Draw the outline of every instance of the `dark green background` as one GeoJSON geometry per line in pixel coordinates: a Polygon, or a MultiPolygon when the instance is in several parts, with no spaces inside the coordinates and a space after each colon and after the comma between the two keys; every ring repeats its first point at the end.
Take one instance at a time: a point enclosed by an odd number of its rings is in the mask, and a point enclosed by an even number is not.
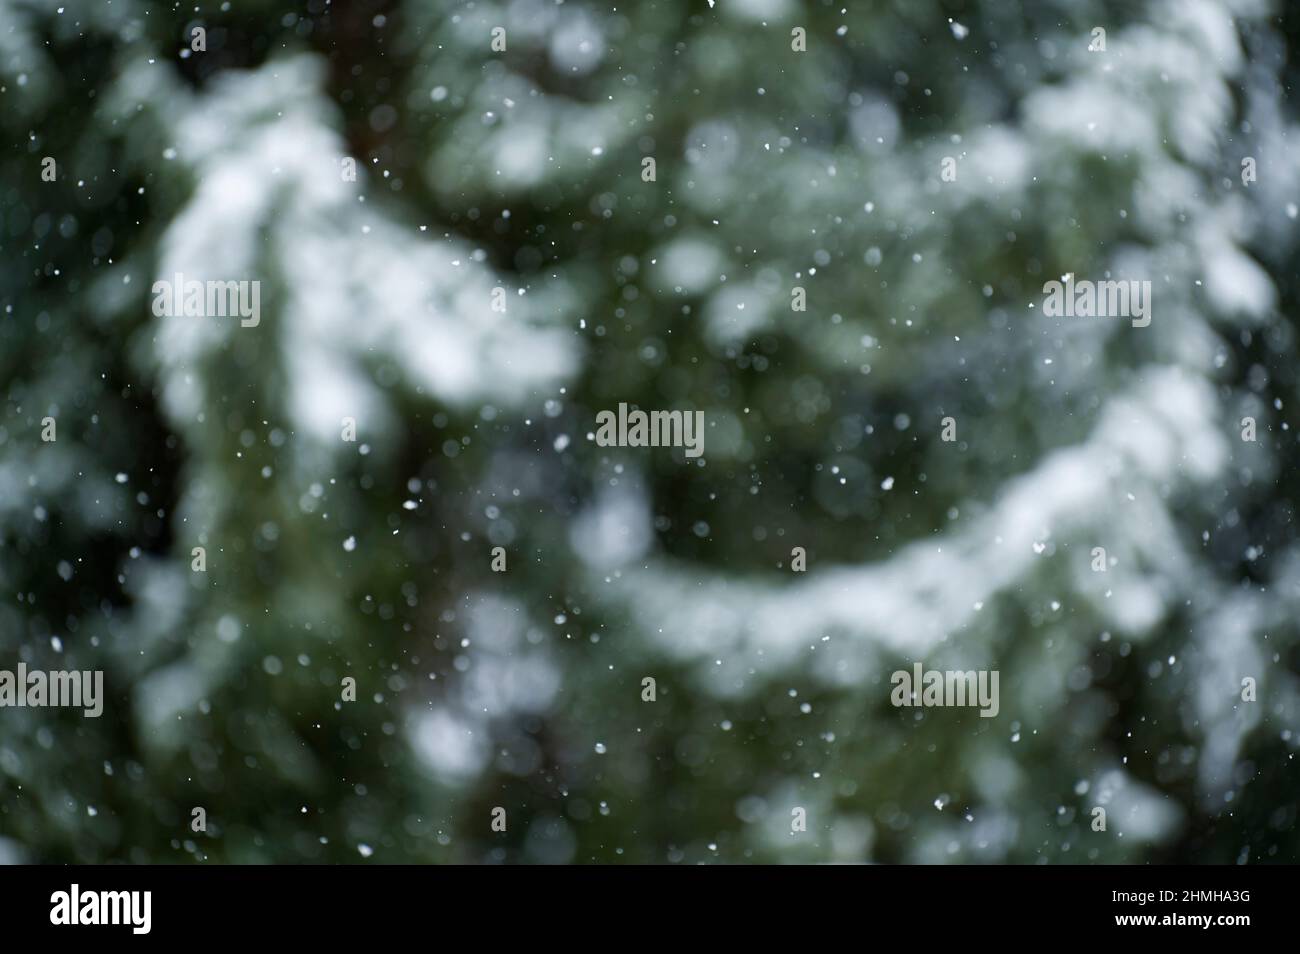
{"type": "Polygon", "coordinates": [[[1296,7],[1261,16],[1245,3],[851,3],[636,3],[245,2],[188,4],[0,1],[0,667],[103,668],[110,699],[99,721],[68,711],[0,710],[0,860],[57,862],[543,861],[1295,862],[1297,854],[1300,554],[1295,544],[1296,218],[1300,165],[1294,106],[1296,7]],[[263,284],[260,326],[152,316],[148,288],[181,260],[263,284]],[[710,423],[703,466],[667,450],[605,450],[588,440],[596,412],[619,405],[703,409],[710,423]],[[1041,316],[1042,283],[1065,273],[1101,280],[1108,274],[1154,282],[1153,325],[1041,316]],[[1002,713],[891,708],[887,676],[921,658],[931,667],[999,670],[1002,713]],[[465,379],[412,369],[420,345],[449,355],[492,319],[485,290],[500,283],[512,296],[499,336],[465,379]],[[313,430],[295,388],[343,394],[340,368],[360,390],[357,444],[313,430]],[[427,279],[436,297],[410,308],[400,277],[427,279]],[[1095,545],[1118,560],[1104,576],[1088,570],[1095,545]],[[207,52],[184,55],[193,26],[207,29],[207,52]],[[489,572],[491,546],[507,546],[509,572],[489,572]],[[190,548],[203,543],[209,572],[190,573],[190,548]],[[792,546],[807,548],[807,576],[789,570],[792,546]],[[338,703],[343,677],[358,680],[358,702],[338,703]],[[790,833],[791,808],[807,808],[808,832],[790,833]],[[1087,52],[1092,27],[1107,29],[1107,51],[1087,52]],[[1258,181],[1242,185],[1241,157],[1257,158],[1258,181]],[[208,832],[190,832],[191,807],[207,809],[208,832]],[[1258,701],[1240,701],[1240,678],[1258,679],[1258,701]],[[1239,440],[1245,415],[1259,420],[1258,442],[1239,440]],[[343,156],[357,158],[357,183],[336,174],[343,156]],[[808,289],[808,311],[789,310],[794,285],[808,289]],[[39,441],[44,416],[57,417],[58,441],[39,441]],[[940,181],[942,157],[958,159],[958,181],[940,181]],[[492,807],[507,808],[508,831],[489,830],[492,807]],[[792,27],[807,29],[808,52],[790,51],[792,27]],[[957,419],[959,442],[940,441],[943,417],[957,419]],[[507,51],[489,49],[491,27],[507,28],[507,51]],[[58,181],[40,180],[42,157],[58,159],[58,181]],[[1090,830],[1095,805],[1108,807],[1108,831],[1090,830]],[[641,181],[642,157],[657,157],[657,181],[641,181]],[[460,264],[423,267],[440,248],[460,264]]]}

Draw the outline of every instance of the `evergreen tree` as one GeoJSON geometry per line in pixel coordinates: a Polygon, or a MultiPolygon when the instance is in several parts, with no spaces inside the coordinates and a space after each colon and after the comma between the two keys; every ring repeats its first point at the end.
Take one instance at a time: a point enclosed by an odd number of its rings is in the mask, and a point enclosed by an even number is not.
{"type": "Polygon", "coordinates": [[[656,0],[643,4],[239,0],[182,7],[135,0],[0,1],[0,668],[104,670],[106,711],[0,708],[0,858],[40,861],[789,861],[1246,862],[1296,859],[1300,553],[1294,539],[1295,225],[1300,179],[1287,45],[1300,31],[1295,12],[1243,0],[1002,4],[656,0]],[[704,413],[704,452],[598,445],[596,415],[620,406],[704,413]],[[999,673],[998,712],[894,705],[892,676],[924,668],[999,673]],[[1047,284],[1150,281],[1151,321],[1045,314],[1047,284]],[[162,314],[186,282],[259,282],[256,315],[162,314]]]}

